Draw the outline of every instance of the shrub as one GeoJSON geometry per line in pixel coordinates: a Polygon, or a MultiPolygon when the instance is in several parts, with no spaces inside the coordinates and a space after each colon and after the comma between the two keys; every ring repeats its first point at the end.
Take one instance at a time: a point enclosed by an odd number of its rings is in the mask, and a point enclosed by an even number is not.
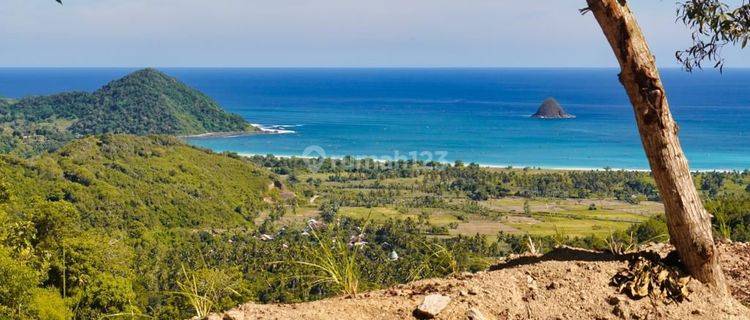
{"type": "Polygon", "coordinates": [[[712,200],[706,202],[706,210],[713,215],[713,223],[715,231],[725,238],[737,241],[750,241],[750,194],[746,193],[731,194],[724,195],[712,200]]]}
{"type": "Polygon", "coordinates": [[[664,215],[658,215],[660,216],[652,217],[644,222],[630,227],[627,232],[628,234],[632,233],[634,239],[637,243],[641,243],[653,241],[665,241],[669,239],[669,236],[664,215]]]}
{"type": "Polygon", "coordinates": [[[331,202],[327,202],[323,204],[319,207],[321,219],[322,218],[325,222],[329,223],[334,221],[338,214],[339,208],[338,204],[331,202]]]}
{"type": "Polygon", "coordinates": [[[38,274],[30,267],[23,262],[18,260],[11,256],[10,251],[4,247],[0,247],[0,314],[7,314],[17,317],[21,317],[28,312],[27,307],[33,297],[33,290],[38,285],[40,278],[38,274]]]}
{"type": "Polygon", "coordinates": [[[39,319],[46,320],[67,320],[72,318],[73,314],[61,296],[56,290],[48,288],[36,288],[32,290],[32,298],[28,308],[30,314],[39,319]]]}
{"type": "Polygon", "coordinates": [[[78,305],[85,306],[82,310],[78,312],[78,318],[83,318],[83,315],[90,316],[100,314],[107,314],[136,311],[133,305],[135,298],[135,293],[131,282],[129,279],[107,273],[103,273],[95,277],[91,284],[87,286],[78,305]]]}
{"type": "Polygon", "coordinates": [[[428,233],[434,235],[448,235],[449,233],[448,228],[445,226],[431,226],[429,229],[428,233]]]}

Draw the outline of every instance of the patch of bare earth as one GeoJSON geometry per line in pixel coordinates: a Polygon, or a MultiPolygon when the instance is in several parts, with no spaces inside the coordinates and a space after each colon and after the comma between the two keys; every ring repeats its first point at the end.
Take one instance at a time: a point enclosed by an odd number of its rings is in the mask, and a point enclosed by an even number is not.
{"type": "Polygon", "coordinates": [[[722,253],[721,260],[722,266],[730,284],[730,289],[734,297],[746,305],[750,307],[750,243],[735,243],[733,244],[720,246],[722,253]]]}
{"type": "MultiPolygon", "coordinates": [[[[388,289],[360,294],[354,297],[340,297],[306,303],[276,305],[246,304],[220,315],[212,315],[214,319],[415,319],[415,310],[431,293],[450,297],[450,303],[436,315],[435,319],[477,319],[477,312],[485,319],[710,319],[750,319],[750,311],[735,299],[719,297],[698,282],[692,280],[687,287],[691,292],[687,301],[667,303],[650,298],[635,300],[617,292],[610,284],[611,277],[628,264],[609,254],[563,247],[543,256],[522,256],[502,262],[485,272],[466,274],[446,279],[430,279],[398,286],[388,289]]],[[[721,245],[722,260],[733,294],[737,299],[748,303],[750,283],[750,244],[721,245]]]]}

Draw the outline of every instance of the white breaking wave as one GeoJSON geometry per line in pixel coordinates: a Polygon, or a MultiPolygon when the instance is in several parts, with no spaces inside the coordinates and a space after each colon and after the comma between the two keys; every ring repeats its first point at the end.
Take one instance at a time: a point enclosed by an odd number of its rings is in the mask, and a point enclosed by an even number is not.
{"type": "Polygon", "coordinates": [[[295,125],[271,125],[251,124],[254,126],[260,129],[263,133],[274,134],[293,134],[297,132],[293,130],[288,129],[290,128],[303,126],[301,124],[295,125]]]}

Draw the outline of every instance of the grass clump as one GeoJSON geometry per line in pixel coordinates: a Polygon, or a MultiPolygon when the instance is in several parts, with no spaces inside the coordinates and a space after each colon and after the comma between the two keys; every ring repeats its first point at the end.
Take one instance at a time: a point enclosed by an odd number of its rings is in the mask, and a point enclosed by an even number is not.
{"type": "Polygon", "coordinates": [[[362,282],[361,275],[361,269],[359,261],[361,255],[360,246],[352,243],[347,243],[333,236],[329,233],[325,233],[321,234],[314,230],[310,234],[314,238],[313,242],[305,249],[306,255],[306,260],[293,261],[294,263],[304,267],[309,272],[304,276],[308,281],[308,285],[313,286],[324,284],[330,286],[331,290],[339,294],[351,295],[355,295],[360,291],[362,282]]]}
{"type": "Polygon", "coordinates": [[[215,268],[204,267],[190,272],[184,265],[181,265],[182,279],[176,282],[179,290],[174,293],[184,297],[195,312],[195,316],[199,318],[204,318],[210,313],[224,307],[222,304],[226,298],[233,296],[242,296],[239,291],[240,283],[240,275],[238,271],[234,270],[223,270],[215,268]]]}

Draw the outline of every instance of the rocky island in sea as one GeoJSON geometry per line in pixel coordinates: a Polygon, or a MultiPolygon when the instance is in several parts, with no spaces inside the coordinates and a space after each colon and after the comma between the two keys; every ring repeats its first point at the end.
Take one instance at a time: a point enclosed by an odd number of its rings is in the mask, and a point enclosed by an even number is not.
{"type": "Polygon", "coordinates": [[[532,118],[549,119],[564,119],[575,118],[575,116],[564,111],[561,105],[553,98],[547,98],[541,105],[536,113],[531,116],[532,118]]]}

